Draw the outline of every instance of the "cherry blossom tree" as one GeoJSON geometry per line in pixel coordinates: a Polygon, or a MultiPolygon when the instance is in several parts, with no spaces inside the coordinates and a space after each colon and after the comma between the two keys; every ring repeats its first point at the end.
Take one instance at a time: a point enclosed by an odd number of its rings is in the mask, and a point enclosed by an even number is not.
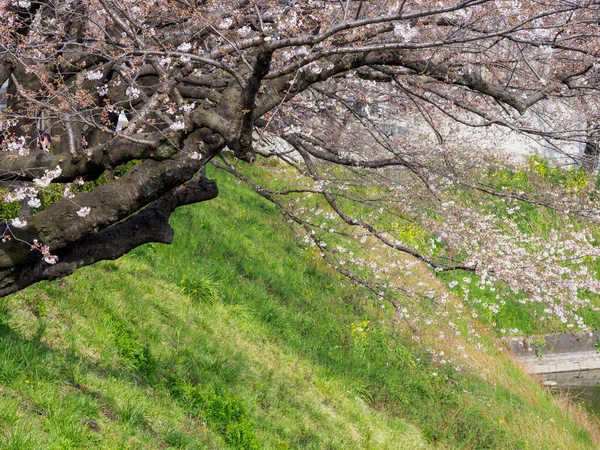
{"type": "Polygon", "coordinates": [[[395,305],[401,318],[411,318],[398,299],[400,295],[436,297],[426,288],[418,292],[393,282],[420,260],[439,271],[460,270],[473,274],[483,287],[502,281],[509,290],[525,292],[529,301],[547,304],[547,311],[584,328],[576,312],[600,286],[589,264],[600,253],[592,235],[599,210],[595,183],[589,173],[596,167],[598,126],[598,30],[600,2],[593,0],[442,0],[436,1],[284,0],[144,0],[0,0],[0,84],[7,83],[7,107],[2,110],[2,155],[0,162],[5,203],[21,202],[19,217],[4,217],[0,255],[0,296],[14,292],[40,280],[59,278],[95,261],[114,259],[147,242],[171,242],[174,234],[167,221],[175,208],[216,198],[217,185],[205,177],[204,167],[210,163],[250,184],[259,194],[276,203],[304,240],[337,269],[395,305]],[[557,163],[585,167],[588,174],[572,170],[558,182],[545,176],[555,168],[540,162],[526,164],[495,150],[510,135],[565,154],[557,163]],[[258,156],[279,159],[283,165],[261,165],[274,173],[268,185],[255,180],[246,169],[258,156]],[[526,221],[533,214],[551,214],[562,227],[540,231],[526,221]],[[61,191],[63,199],[42,205],[44,193],[61,191]]]}

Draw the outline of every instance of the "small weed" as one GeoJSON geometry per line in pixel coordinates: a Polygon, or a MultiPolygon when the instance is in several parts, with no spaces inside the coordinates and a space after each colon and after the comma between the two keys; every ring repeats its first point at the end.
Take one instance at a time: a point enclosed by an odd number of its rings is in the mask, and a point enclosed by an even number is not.
{"type": "Polygon", "coordinates": [[[119,416],[122,422],[127,423],[134,427],[143,427],[147,426],[148,422],[145,416],[143,411],[138,404],[133,402],[129,401],[119,410],[119,416]]]}
{"type": "Polygon", "coordinates": [[[219,432],[233,449],[246,450],[257,450],[261,447],[243,401],[240,397],[223,391],[219,392],[210,387],[195,386],[188,383],[177,383],[172,389],[174,396],[184,403],[194,415],[202,417],[208,424],[212,428],[219,432]]]}
{"type": "Polygon", "coordinates": [[[166,432],[165,440],[166,444],[173,448],[180,449],[187,449],[191,447],[194,442],[194,438],[188,435],[177,429],[171,429],[166,432]]]}
{"type": "Polygon", "coordinates": [[[147,374],[151,373],[154,366],[153,358],[149,346],[139,339],[133,329],[117,316],[113,315],[110,319],[110,325],[115,343],[121,357],[136,371],[147,374]]]}
{"type": "Polygon", "coordinates": [[[15,428],[5,436],[4,440],[0,442],[2,449],[7,450],[32,450],[36,449],[34,441],[30,438],[29,433],[19,428],[15,428]]]}
{"type": "MultiPolygon", "coordinates": [[[[7,219],[18,217],[20,213],[20,206],[19,202],[10,202],[0,201],[0,217],[7,219]]],[[[0,198],[3,198],[5,194],[9,194],[10,190],[6,188],[0,188],[0,198]]]]}
{"type": "Polygon", "coordinates": [[[535,347],[535,351],[536,359],[541,360],[543,356],[543,350],[546,345],[545,337],[541,336],[535,339],[532,343],[535,347]]]}
{"type": "Polygon", "coordinates": [[[219,301],[220,298],[218,289],[219,285],[209,277],[204,277],[190,278],[184,273],[182,276],[180,283],[180,287],[181,293],[185,295],[193,301],[209,305],[219,301]]]}

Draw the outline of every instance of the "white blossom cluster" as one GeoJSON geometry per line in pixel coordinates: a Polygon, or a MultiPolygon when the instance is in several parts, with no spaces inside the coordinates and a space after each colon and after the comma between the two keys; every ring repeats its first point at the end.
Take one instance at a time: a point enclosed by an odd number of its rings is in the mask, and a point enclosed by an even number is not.
{"type": "Polygon", "coordinates": [[[34,184],[42,188],[46,187],[50,184],[52,180],[60,176],[62,169],[58,165],[52,170],[46,170],[44,175],[40,178],[36,178],[33,180],[34,184]]]}
{"type": "Polygon", "coordinates": [[[169,130],[170,129],[174,131],[180,131],[185,129],[185,123],[182,119],[178,119],[169,126],[169,130]]]}
{"type": "Polygon", "coordinates": [[[27,0],[13,0],[12,4],[13,3],[16,6],[20,8],[27,9],[31,7],[31,1],[27,0]]]}
{"type": "Polygon", "coordinates": [[[420,34],[417,29],[406,23],[401,23],[394,26],[394,35],[399,38],[406,42],[410,42],[420,34]]]}
{"type": "Polygon", "coordinates": [[[91,212],[91,208],[89,207],[82,207],[77,211],[77,215],[80,217],[86,217],[91,212]]]}
{"type": "Polygon", "coordinates": [[[140,89],[137,88],[132,86],[129,86],[126,90],[126,95],[128,95],[130,100],[134,100],[140,97],[140,89]]]}
{"type": "Polygon", "coordinates": [[[3,201],[10,202],[21,201],[27,199],[35,199],[39,192],[37,188],[31,187],[20,187],[4,195],[3,201]]]}
{"type": "Polygon", "coordinates": [[[26,140],[24,136],[20,136],[12,140],[11,140],[6,144],[6,148],[9,152],[13,152],[21,156],[29,156],[29,149],[26,144],[26,140]]]}
{"type": "Polygon", "coordinates": [[[103,75],[102,70],[98,69],[87,73],[85,77],[87,77],[85,78],[92,81],[96,80],[99,80],[103,78],[103,75]]]}

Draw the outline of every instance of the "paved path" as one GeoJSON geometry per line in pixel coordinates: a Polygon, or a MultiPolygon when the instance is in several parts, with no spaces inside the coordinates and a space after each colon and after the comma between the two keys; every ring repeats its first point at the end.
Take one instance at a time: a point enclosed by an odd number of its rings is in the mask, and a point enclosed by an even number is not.
{"type": "Polygon", "coordinates": [[[563,372],[567,372],[584,371],[596,369],[600,369],[600,353],[596,350],[592,351],[582,351],[571,353],[559,353],[544,355],[539,359],[533,355],[529,356],[519,355],[518,358],[525,366],[527,372],[535,374],[543,374],[563,372]]]}
{"type": "Polygon", "coordinates": [[[589,333],[570,333],[518,338],[514,338],[511,344],[511,351],[524,365],[527,372],[535,374],[544,374],[587,371],[596,369],[600,369],[600,354],[597,349],[600,345],[600,332],[591,332],[589,333]],[[535,356],[541,354],[541,359],[535,356]]]}

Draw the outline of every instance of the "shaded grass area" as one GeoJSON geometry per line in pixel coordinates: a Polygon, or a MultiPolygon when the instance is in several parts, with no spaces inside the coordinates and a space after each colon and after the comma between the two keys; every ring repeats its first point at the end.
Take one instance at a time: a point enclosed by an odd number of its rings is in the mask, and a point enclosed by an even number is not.
{"type": "Polygon", "coordinates": [[[500,356],[487,356],[497,372],[487,377],[457,372],[449,365],[432,365],[425,350],[392,325],[392,314],[325,267],[313,253],[302,251],[274,208],[227,178],[218,177],[222,196],[211,202],[178,210],[171,219],[177,235],[172,246],[148,245],[115,262],[105,262],[83,270],[63,281],[41,284],[0,301],[0,449],[53,449],[76,448],[135,449],[179,448],[196,449],[395,449],[446,448],[451,449],[596,448],[591,435],[547,394],[500,356]]]}

